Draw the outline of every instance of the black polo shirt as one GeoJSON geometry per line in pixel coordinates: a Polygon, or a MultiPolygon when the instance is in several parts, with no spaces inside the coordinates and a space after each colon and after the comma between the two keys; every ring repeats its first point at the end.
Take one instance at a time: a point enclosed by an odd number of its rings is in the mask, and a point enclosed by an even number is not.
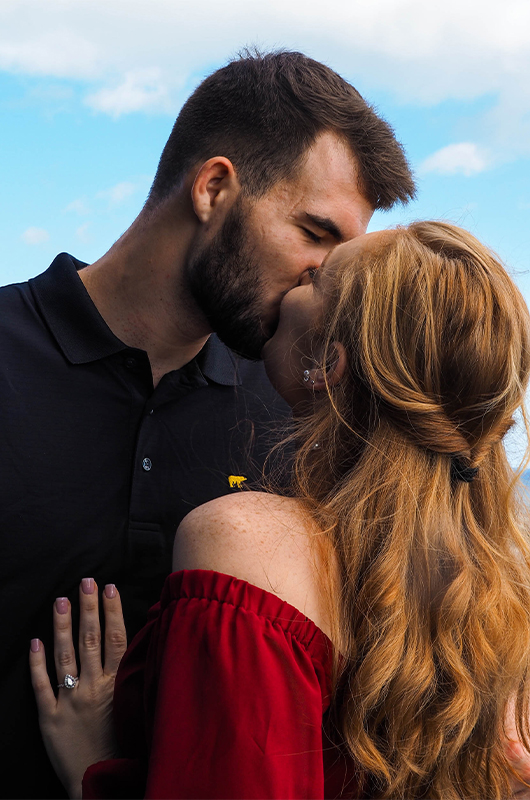
{"type": "Polygon", "coordinates": [[[148,607],[157,601],[163,579],[171,568],[171,551],[176,528],[185,514],[199,504],[252,483],[259,477],[275,421],[289,412],[268,382],[262,365],[237,358],[213,335],[194,361],[164,376],[154,391],[147,353],[127,346],[114,336],[94,306],[76,271],[85,265],[62,253],[45,273],[25,283],[0,289],[0,546],[1,660],[0,791],[2,797],[61,797],[59,789],[46,770],[36,727],[36,717],[27,664],[30,638],[39,637],[47,644],[48,656],[52,655],[51,610],[54,597],[65,594],[75,599],[80,578],[93,575],[100,587],[114,581],[121,591],[130,636],[144,623],[148,607]],[[21,753],[27,769],[18,769],[21,753]]]}

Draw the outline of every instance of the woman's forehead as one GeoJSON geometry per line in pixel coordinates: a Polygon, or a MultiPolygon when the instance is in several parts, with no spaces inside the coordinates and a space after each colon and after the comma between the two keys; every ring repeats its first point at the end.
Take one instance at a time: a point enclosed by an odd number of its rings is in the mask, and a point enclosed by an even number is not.
{"type": "Polygon", "coordinates": [[[339,264],[343,265],[345,261],[352,261],[360,256],[376,250],[383,244],[391,240],[395,234],[395,230],[385,229],[364,234],[347,241],[337,246],[331,250],[323,261],[321,266],[315,275],[314,282],[317,288],[321,286],[327,274],[331,274],[339,264]]]}
{"type": "Polygon", "coordinates": [[[390,241],[395,235],[395,229],[384,229],[367,233],[346,242],[336,247],[333,251],[341,260],[363,253],[368,253],[372,250],[378,249],[384,244],[390,241]]]}

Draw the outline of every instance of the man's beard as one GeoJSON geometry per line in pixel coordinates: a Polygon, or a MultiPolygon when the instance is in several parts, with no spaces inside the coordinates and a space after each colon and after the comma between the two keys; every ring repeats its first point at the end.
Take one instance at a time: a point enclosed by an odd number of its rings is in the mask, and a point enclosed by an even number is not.
{"type": "Polygon", "coordinates": [[[257,361],[268,337],[264,331],[261,317],[264,288],[259,266],[254,260],[245,230],[246,216],[238,200],[228,214],[222,227],[208,246],[191,259],[187,267],[188,286],[194,300],[207,319],[212,329],[227,346],[240,355],[257,361]]]}

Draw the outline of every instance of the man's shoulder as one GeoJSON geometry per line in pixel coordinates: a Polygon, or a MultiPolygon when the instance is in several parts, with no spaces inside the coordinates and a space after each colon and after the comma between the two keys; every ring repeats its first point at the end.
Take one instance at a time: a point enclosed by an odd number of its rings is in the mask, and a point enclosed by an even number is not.
{"type": "Polygon", "coordinates": [[[11,284],[0,287],[0,329],[5,331],[14,328],[19,328],[21,321],[25,316],[29,318],[34,314],[35,304],[34,298],[31,291],[29,281],[11,284]]]}
{"type": "MultiPolygon", "coordinates": [[[[60,287],[61,281],[61,272],[68,271],[75,272],[78,268],[76,260],[72,257],[65,253],[61,253],[54,260],[50,266],[24,281],[14,282],[0,287],[0,305],[3,313],[13,310],[20,312],[24,309],[33,309],[36,305],[36,296],[41,285],[49,286],[55,284],[60,287]]],[[[0,325],[2,320],[0,317],[0,325]]]]}
{"type": "Polygon", "coordinates": [[[30,291],[29,281],[27,281],[13,283],[1,286],[0,289],[0,302],[8,305],[19,300],[23,296],[30,291]]]}

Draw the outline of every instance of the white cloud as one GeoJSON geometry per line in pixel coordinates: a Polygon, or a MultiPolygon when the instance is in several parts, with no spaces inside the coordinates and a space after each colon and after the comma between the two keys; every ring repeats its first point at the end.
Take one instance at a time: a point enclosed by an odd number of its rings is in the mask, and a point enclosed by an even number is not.
{"type": "Polygon", "coordinates": [[[78,214],[84,216],[90,213],[90,208],[87,202],[84,198],[77,198],[71,202],[65,207],[64,212],[73,212],[78,214]]]}
{"type": "Polygon", "coordinates": [[[423,161],[418,170],[419,174],[435,173],[443,175],[454,175],[458,174],[469,176],[479,173],[487,169],[491,163],[490,156],[486,150],[470,142],[463,142],[449,145],[440,149],[423,161]]]}
{"type": "Polygon", "coordinates": [[[524,83],[530,58],[530,3],[526,0],[504,0],[501,13],[498,0],[446,0],[442,6],[418,0],[331,0],[323,14],[320,0],[267,0],[235,0],[220,6],[217,0],[204,0],[200,3],[177,3],[173,0],[46,0],[2,0],[0,7],[0,68],[30,73],[103,81],[105,91],[134,91],[143,74],[153,74],[159,91],[169,93],[187,80],[228,57],[245,44],[298,47],[341,68],[353,77],[356,73],[407,98],[433,103],[445,97],[467,97],[502,88],[509,80],[524,83]]]}
{"type": "Polygon", "coordinates": [[[71,16],[66,15],[62,22],[58,7],[60,3],[52,1],[50,5],[51,17],[47,20],[45,14],[40,13],[33,2],[12,2],[8,0],[0,8],[1,33],[0,38],[0,68],[11,71],[65,78],[95,78],[100,72],[98,65],[98,45],[97,38],[86,34],[71,16]]]}
{"type": "Polygon", "coordinates": [[[171,103],[168,86],[164,84],[160,69],[148,69],[127,72],[122,82],[112,88],[104,88],[86,97],[85,102],[88,106],[96,110],[104,112],[116,117],[126,113],[141,111],[171,111],[171,103]]]}
{"type": "Polygon", "coordinates": [[[39,245],[44,243],[48,241],[50,237],[48,231],[42,228],[34,227],[30,227],[22,234],[21,238],[26,244],[33,245],[39,245]]]}
{"type": "Polygon", "coordinates": [[[128,198],[135,192],[136,188],[135,184],[127,181],[123,181],[108,189],[101,191],[96,194],[96,197],[106,199],[108,202],[110,208],[118,206],[128,198]]]}
{"type": "Polygon", "coordinates": [[[236,53],[244,44],[300,49],[334,67],[354,83],[361,83],[366,91],[384,89],[400,102],[433,105],[449,98],[466,102],[488,94],[499,100],[481,127],[488,142],[504,153],[530,153],[530,86],[530,2],[523,0],[463,0],[447,0],[441,5],[418,0],[330,0],[324,12],[320,0],[231,0],[227,5],[211,0],[196,3],[167,0],[15,0],[2,0],[0,7],[0,70],[83,81],[84,102],[95,111],[113,116],[134,112],[176,113],[186,94],[204,74],[236,53]]]}
{"type": "Polygon", "coordinates": [[[79,241],[85,244],[90,242],[91,238],[89,234],[90,224],[89,222],[84,223],[76,229],[75,234],[79,241]]]}

